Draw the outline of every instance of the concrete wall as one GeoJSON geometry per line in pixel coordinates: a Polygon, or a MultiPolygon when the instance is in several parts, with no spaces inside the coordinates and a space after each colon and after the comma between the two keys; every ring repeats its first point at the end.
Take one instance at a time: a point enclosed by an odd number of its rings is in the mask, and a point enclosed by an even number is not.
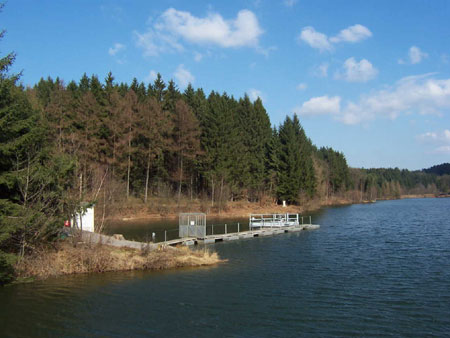
{"type": "MultiPolygon", "coordinates": [[[[158,245],[153,243],[145,243],[127,240],[117,239],[111,236],[105,235],[83,230],[81,233],[81,238],[83,242],[94,244],[104,244],[116,247],[123,247],[141,250],[154,250],[158,248],[158,245]]],[[[80,235],[80,230],[65,228],[65,231],[69,233],[74,236],[80,235]]]]}

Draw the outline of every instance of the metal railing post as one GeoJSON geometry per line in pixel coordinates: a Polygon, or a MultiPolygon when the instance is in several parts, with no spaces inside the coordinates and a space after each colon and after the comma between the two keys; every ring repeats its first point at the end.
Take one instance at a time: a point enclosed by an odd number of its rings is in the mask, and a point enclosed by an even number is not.
{"type": "Polygon", "coordinates": [[[311,217],[312,216],[309,216],[310,222],[310,226],[312,224],[311,217]]]}
{"type": "Polygon", "coordinates": [[[165,230],[165,234],[164,237],[166,243],[167,241],[167,230],[165,230]]]}
{"type": "Polygon", "coordinates": [[[225,224],[225,234],[227,234],[227,224],[225,224]]]}
{"type": "Polygon", "coordinates": [[[238,234],[240,231],[240,225],[238,221],[238,234]]]}
{"type": "Polygon", "coordinates": [[[302,222],[302,226],[303,224],[303,217],[304,219],[303,215],[301,218],[302,222]]]}
{"type": "Polygon", "coordinates": [[[212,225],[212,235],[214,235],[214,230],[213,232],[214,228],[214,225],[212,225]]]}

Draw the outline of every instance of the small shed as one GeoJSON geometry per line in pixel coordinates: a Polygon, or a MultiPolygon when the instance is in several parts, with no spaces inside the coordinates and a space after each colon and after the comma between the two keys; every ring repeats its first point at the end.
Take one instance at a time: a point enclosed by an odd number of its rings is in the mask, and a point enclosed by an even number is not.
{"type": "Polygon", "coordinates": [[[202,238],[206,237],[206,213],[179,213],[179,238],[187,237],[191,237],[202,238]]]}
{"type": "Polygon", "coordinates": [[[76,213],[74,217],[71,221],[71,227],[86,231],[95,232],[94,221],[94,206],[91,206],[86,208],[81,212],[76,213]]]}

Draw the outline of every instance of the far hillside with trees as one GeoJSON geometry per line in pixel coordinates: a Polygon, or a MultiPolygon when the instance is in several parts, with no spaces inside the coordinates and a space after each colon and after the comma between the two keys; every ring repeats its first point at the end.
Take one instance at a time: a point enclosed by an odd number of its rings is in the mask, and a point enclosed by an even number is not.
{"type": "Polygon", "coordinates": [[[450,163],[444,163],[442,164],[433,166],[427,169],[423,169],[423,172],[440,176],[446,175],[450,175],[450,163]]]}

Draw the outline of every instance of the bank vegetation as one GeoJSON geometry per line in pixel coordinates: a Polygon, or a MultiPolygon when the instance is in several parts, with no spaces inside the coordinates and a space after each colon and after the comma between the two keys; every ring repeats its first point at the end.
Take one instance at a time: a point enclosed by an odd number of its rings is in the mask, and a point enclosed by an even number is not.
{"type": "Polygon", "coordinates": [[[209,250],[193,250],[187,247],[168,247],[152,251],[138,250],[126,248],[118,248],[101,244],[95,244],[77,243],[66,239],[66,241],[57,243],[52,246],[46,246],[36,250],[24,259],[20,260],[15,266],[16,277],[20,279],[42,279],[72,274],[87,273],[100,273],[114,271],[147,270],[161,270],[190,267],[210,266],[222,262],[217,253],[209,250]]]}

